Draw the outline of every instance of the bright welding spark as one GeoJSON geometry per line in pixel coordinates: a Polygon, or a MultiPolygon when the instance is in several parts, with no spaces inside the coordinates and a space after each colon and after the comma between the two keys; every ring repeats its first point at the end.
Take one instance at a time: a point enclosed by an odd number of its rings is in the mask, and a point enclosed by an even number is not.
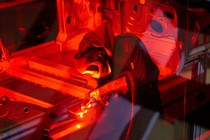
{"type": "Polygon", "coordinates": [[[85,110],[84,113],[87,113],[88,111],[89,110],[85,110]]]}
{"type": "Polygon", "coordinates": [[[78,124],[76,126],[78,129],[82,127],[80,126],[82,125],[78,124]]]}
{"type": "Polygon", "coordinates": [[[81,110],[84,110],[85,108],[85,106],[81,106],[81,110]]]}
{"type": "Polygon", "coordinates": [[[88,104],[87,108],[91,108],[91,104],[88,104]]]}
{"type": "Polygon", "coordinates": [[[87,113],[87,110],[85,110],[76,114],[81,118],[83,118],[85,113],[87,113]]]}

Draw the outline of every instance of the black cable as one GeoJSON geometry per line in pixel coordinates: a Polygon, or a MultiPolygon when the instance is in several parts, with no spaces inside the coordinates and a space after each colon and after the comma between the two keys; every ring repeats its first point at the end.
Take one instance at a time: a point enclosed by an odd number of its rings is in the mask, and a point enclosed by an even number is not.
{"type": "Polygon", "coordinates": [[[128,85],[128,88],[131,94],[131,114],[129,123],[125,138],[125,140],[128,140],[130,135],[131,129],[133,124],[134,114],[135,99],[136,97],[136,90],[134,78],[132,73],[128,71],[125,71],[121,73],[120,76],[120,77],[125,76],[126,76],[126,80],[128,85]]]}

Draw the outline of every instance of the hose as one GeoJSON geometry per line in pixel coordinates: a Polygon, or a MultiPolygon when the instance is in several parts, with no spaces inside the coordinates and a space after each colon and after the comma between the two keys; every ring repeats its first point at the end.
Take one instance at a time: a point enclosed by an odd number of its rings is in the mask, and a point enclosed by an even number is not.
{"type": "Polygon", "coordinates": [[[126,80],[129,85],[128,87],[130,91],[131,95],[131,114],[129,123],[125,138],[125,140],[128,140],[129,138],[129,137],[133,123],[134,115],[135,97],[136,99],[136,90],[134,78],[132,73],[128,71],[125,71],[121,73],[120,76],[120,77],[125,76],[126,76],[126,80]]]}

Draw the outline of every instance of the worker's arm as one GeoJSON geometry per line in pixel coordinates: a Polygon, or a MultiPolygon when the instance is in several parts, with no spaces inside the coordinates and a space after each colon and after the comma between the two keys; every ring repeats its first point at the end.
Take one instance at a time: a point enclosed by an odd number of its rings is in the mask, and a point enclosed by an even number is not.
{"type": "Polygon", "coordinates": [[[131,91],[132,94],[135,94],[135,83],[132,72],[125,71],[123,72],[122,72],[120,77],[100,87],[94,90],[90,93],[90,97],[93,98],[94,98],[98,101],[104,103],[106,103],[107,100],[106,95],[109,95],[113,93],[126,93],[127,91],[131,91]]]}
{"type": "Polygon", "coordinates": [[[108,83],[94,90],[90,93],[90,97],[93,98],[94,98],[98,101],[104,103],[106,102],[106,95],[110,95],[112,93],[124,93],[128,91],[129,90],[128,85],[126,78],[126,76],[122,76],[124,77],[119,78],[108,83]]]}

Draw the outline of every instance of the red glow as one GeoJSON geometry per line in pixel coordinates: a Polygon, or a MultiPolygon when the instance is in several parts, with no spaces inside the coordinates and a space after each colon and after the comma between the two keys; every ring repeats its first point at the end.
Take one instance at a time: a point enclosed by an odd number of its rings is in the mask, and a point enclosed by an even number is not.
{"type": "MultiPolygon", "coordinates": [[[[210,21],[206,20],[204,25],[199,25],[202,20],[196,21],[196,25],[191,36],[186,33],[182,36],[181,30],[186,30],[178,26],[181,22],[187,20],[178,14],[177,9],[169,3],[163,3],[164,0],[160,0],[161,2],[149,0],[79,0],[44,0],[40,1],[28,0],[12,0],[5,2],[0,2],[0,19],[1,23],[0,34],[0,67],[0,98],[6,95],[11,102],[16,101],[39,106],[47,115],[47,121],[35,120],[30,123],[22,124],[25,120],[21,121],[16,119],[22,117],[18,110],[11,110],[1,116],[0,121],[15,118],[14,122],[27,127],[31,127],[35,123],[43,123],[39,132],[45,129],[53,139],[62,139],[68,135],[75,134],[76,138],[87,139],[94,126],[96,121],[100,120],[100,115],[104,116],[109,116],[102,113],[102,106],[98,107],[99,102],[90,102],[85,106],[81,106],[76,113],[68,111],[79,104],[84,100],[89,99],[92,90],[102,87],[101,82],[103,84],[108,81],[111,85],[105,89],[108,90],[113,89],[120,85],[124,92],[129,91],[126,77],[122,77],[120,82],[114,84],[108,80],[100,81],[102,77],[109,77],[112,71],[110,67],[119,67],[111,65],[107,62],[102,64],[108,66],[102,76],[103,65],[98,61],[90,64],[86,63],[79,63],[79,67],[90,66],[96,66],[92,69],[86,69],[80,73],[74,61],[74,57],[85,34],[97,30],[100,39],[104,37],[98,44],[90,41],[97,48],[104,49],[107,57],[112,57],[113,53],[111,47],[114,46],[114,35],[117,36],[127,33],[133,34],[139,38],[146,47],[150,56],[160,71],[159,79],[160,83],[159,87],[164,108],[164,113],[171,113],[176,119],[191,113],[199,107],[208,103],[210,98],[208,92],[209,90],[204,88],[196,83],[191,83],[187,79],[174,77],[180,67],[181,53],[185,52],[187,60],[188,52],[196,45],[200,30],[202,30],[202,26],[206,26],[210,25],[210,21]],[[109,22],[114,33],[111,34],[107,28],[101,29],[101,24],[109,22]],[[10,116],[13,112],[17,112],[16,116],[10,116]],[[107,31],[109,36],[103,36],[107,31]],[[99,116],[96,112],[96,110],[100,110],[99,116]],[[187,41],[181,37],[187,37],[187,41]],[[182,100],[183,96],[187,98],[182,100]]],[[[201,67],[201,72],[196,72],[192,74],[192,66],[187,68],[185,76],[190,77],[205,73],[204,72],[208,67],[201,67]]],[[[207,131],[195,139],[205,139],[210,135],[210,131],[207,131]]],[[[133,71],[141,67],[130,61],[128,64],[133,71]]],[[[201,43],[205,43],[210,40],[209,35],[203,35],[201,43]]],[[[205,61],[205,66],[207,60],[200,56],[200,51],[195,61],[205,61]]],[[[91,55],[89,59],[97,55],[101,60],[105,58],[101,53],[95,55],[91,55]]],[[[128,62],[123,54],[119,62],[128,62]]],[[[116,94],[113,97],[114,101],[118,101],[120,96],[116,94]]],[[[111,131],[115,128],[104,127],[104,131],[111,131]]],[[[24,135],[29,135],[35,131],[32,130],[28,132],[23,132],[24,135]]],[[[209,48],[205,46],[205,53],[209,52],[209,48]]],[[[28,116],[31,110],[23,113],[28,116]]],[[[128,50],[129,45],[125,45],[125,49],[128,50]]],[[[24,106],[23,110],[31,109],[24,106]]],[[[200,15],[198,12],[193,19],[200,15]]],[[[4,108],[4,99],[1,104],[4,108]]],[[[195,12],[191,8],[189,12],[195,12]]],[[[195,23],[189,22],[189,26],[195,23]]],[[[207,58],[209,59],[209,56],[205,54],[207,58]]]]}

